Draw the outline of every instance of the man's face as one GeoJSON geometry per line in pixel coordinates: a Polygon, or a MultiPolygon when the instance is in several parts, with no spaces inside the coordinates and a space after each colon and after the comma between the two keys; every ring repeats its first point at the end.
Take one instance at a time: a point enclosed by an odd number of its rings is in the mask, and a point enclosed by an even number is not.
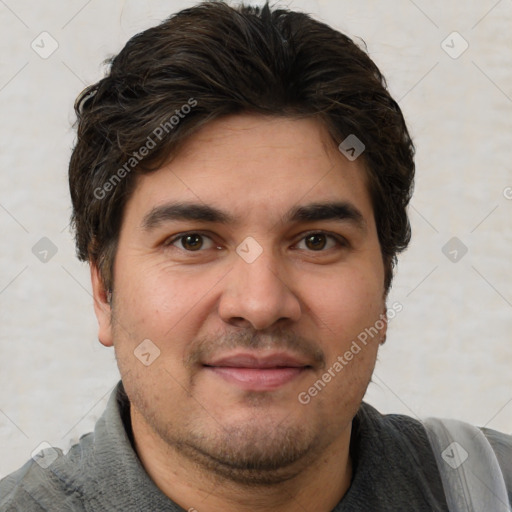
{"type": "Polygon", "coordinates": [[[378,323],[385,311],[383,263],[361,158],[351,163],[337,149],[322,125],[316,120],[239,115],[209,123],[189,139],[173,161],[155,172],[139,177],[135,191],[127,203],[114,266],[113,320],[110,325],[109,307],[99,308],[100,338],[105,345],[113,344],[125,389],[131,401],[134,430],[145,429],[175,451],[209,469],[239,482],[276,481],[290,477],[342,438],[349,440],[351,423],[369,383],[385,327],[348,360],[343,357],[359,334],[378,323]],[[307,391],[330,369],[331,378],[317,385],[317,393],[307,391]],[[225,213],[225,219],[206,211],[207,207],[225,213]],[[336,202],[330,209],[311,206],[336,202]]]}

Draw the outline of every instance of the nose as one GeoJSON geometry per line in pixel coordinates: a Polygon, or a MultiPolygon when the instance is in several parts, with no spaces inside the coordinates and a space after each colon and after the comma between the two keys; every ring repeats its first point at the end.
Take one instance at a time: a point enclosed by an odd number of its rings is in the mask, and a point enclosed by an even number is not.
{"type": "Polygon", "coordinates": [[[291,321],[295,322],[299,320],[301,313],[300,303],[295,293],[291,288],[283,268],[269,250],[265,250],[256,260],[249,263],[241,257],[234,255],[235,259],[234,268],[226,275],[225,285],[219,305],[219,314],[223,321],[238,327],[252,327],[258,330],[266,329],[280,322],[291,321]]]}

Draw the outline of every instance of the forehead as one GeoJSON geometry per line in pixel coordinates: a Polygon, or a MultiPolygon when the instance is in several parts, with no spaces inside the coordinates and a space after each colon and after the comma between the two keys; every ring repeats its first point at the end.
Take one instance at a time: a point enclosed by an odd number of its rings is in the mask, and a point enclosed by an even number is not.
{"type": "Polygon", "coordinates": [[[243,114],[223,118],[209,123],[189,137],[172,160],[155,172],[138,176],[134,194],[127,203],[128,213],[140,218],[147,216],[148,210],[165,203],[181,201],[200,203],[231,212],[232,217],[262,222],[265,216],[272,223],[299,205],[321,201],[326,202],[344,201],[354,205],[369,223],[373,213],[367,188],[367,175],[362,157],[351,162],[340,152],[323,124],[318,119],[275,117],[243,114]]]}

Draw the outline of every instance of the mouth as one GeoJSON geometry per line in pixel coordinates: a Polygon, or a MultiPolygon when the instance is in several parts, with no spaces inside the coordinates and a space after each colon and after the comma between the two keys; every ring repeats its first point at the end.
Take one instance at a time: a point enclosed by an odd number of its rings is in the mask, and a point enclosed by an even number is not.
{"type": "Polygon", "coordinates": [[[205,369],[220,378],[245,390],[260,391],[268,391],[277,389],[292,381],[313,368],[305,361],[289,353],[272,353],[264,356],[258,353],[238,353],[209,362],[203,365],[205,369]]]}

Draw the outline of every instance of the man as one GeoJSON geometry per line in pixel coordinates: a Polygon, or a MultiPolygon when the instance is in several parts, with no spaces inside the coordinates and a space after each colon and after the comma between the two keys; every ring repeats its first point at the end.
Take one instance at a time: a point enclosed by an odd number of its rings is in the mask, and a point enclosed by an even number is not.
{"type": "MultiPolygon", "coordinates": [[[[362,401],[374,369],[379,346],[385,341],[388,315],[396,309],[386,303],[397,254],[407,247],[411,233],[406,212],[414,177],[414,148],[397,103],[390,96],[377,66],[349,38],[303,14],[268,8],[230,7],[220,2],[207,2],[186,10],[131,39],[112,63],[108,76],[82,93],[77,101],[78,137],[70,163],[69,174],[78,257],[89,262],[100,343],[115,348],[121,379],[93,433],[86,435],[65,455],[61,452],[48,463],[32,460],[0,483],[0,506],[5,511],[272,511],[446,511],[450,505],[436,453],[422,424],[409,416],[382,415],[362,401]]],[[[511,437],[487,430],[491,443],[510,456],[511,437]]]]}

